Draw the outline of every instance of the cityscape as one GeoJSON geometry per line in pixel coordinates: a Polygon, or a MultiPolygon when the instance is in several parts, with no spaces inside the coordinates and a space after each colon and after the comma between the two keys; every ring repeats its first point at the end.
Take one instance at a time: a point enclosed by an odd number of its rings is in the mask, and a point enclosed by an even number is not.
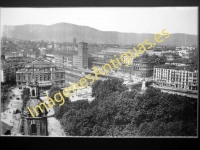
{"type": "MultiPolygon", "coordinates": [[[[85,26],[66,22],[57,22],[49,25],[45,25],[38,23],[10,25],[4,24],[1,39],[1,135],[6,136],[43,136],[56,137],[79,136],[133,137],[164,136],[186,136],[197,137],[197,112],[198,84],[199,50],[197,28],[197,16],[190,17],[196,19],[196,22],[192,22],[182,14],[182,18],[174,18],[181,20],[186,20],[191,23],[183,26],[191,29],[190,24],[196,24],[196,35],[192,33],[181,31],[171,33],[166,26],[156,26],[157,33],[148,33],[112,31],[102,31],[89,25],[85,26]],[[135,57],[124,55],[127,51],[132,50],[141,42],[146,50],[135,57]],[[162,32],[164,28],[169,34],[169,38],[165,39],[161,42],[154,43],[155,35],[162,32]],[[62,97],[65,102],[62,106],[53,102],[62,97]],[[86,78],[91,79],[85,81],[85,88],[81,88],[80,80],[86,78]],[[35,118],[27,108],[38,110],[38,114],[34,112],[35,118]],[[105,74],[98,73],[98,81],[97,74],[94,70],[95,66],[105,74]],[[68,89],[72,96],[65,96],[64,91],[68,89]],[[142,42],[147,39],[152,42],[150,46],[142,42]],[[54,95],[59,92],[61,93],[59,98],[54,95]],[[48,96],[52,101],[46,102],[48,96]],[[117,62],[116,57],[120,59],[121,63],[117,62]],[[115,59],[114,63],[109,60],[115,59]],[[112,65],[114,68],[108,68],[112,65]]],[[[197,15],[198,9],[187,7],[189,11],[196,12],[197,15]]],[[[12,11],[5,8],[1,11],[12,11]]],[[[151,11],[154,8],[144,8],[151,11]]],[[[37,8],[45,11],[46,8],[37,8]]],[[[24,8],[17,8],[21,10],[24,8]]]]}

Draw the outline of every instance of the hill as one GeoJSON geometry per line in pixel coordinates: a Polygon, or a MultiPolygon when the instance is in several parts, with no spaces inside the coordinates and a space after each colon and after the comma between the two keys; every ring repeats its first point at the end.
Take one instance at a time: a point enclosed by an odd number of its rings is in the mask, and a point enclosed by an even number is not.
{"type": "MultiPolygon", "coordinates": [[[[106,43],[133,44],[137,44],[144,41],[144,40],[148,38],[149,40],[153,42],[153,38],[154,34],[149,34],[141,33],[143,34],[135,33],[124,33],[112,31],[102,31],[86,26],[82,26],[66,23],[56,23],[58,24],[48,25],[49,26],[36,24],[26,25],[18,25],[14,26],[8,25],[4,26],[3,35],[9,38],[13,38],[25,40],[37,40],[65,42],[72,42],[74,37],[76,37],[78,43],[79,42],[83,40],[86,42],[91,43],[106,43]]],[[[170,38],[169,38],[162,43],[164,45],[197,45],[197,35],[192,35],[186,34],[179,33],[175,34],[170,34],[170,38]]],[[[160,32],[161,34],[161,31],[157,31],[160,32]]]]}

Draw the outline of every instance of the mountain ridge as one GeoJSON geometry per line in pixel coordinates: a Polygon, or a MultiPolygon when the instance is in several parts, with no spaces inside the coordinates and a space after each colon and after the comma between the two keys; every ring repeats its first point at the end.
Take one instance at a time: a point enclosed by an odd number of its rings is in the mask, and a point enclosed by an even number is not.
{"type": "MultiPolygon", "coordinates": [[[[61,22],[62,23],[58,23],[50,25],[35,24],[15,25],[5,25],[3,29],[3,36],[5,36],[9,38],[14,38],[24,40],[42,40],[46,41],[65,42],[72,42],[75,36],[78,42],[84,40],[85,42],[92,43],[105,43],[132,44],[137,44],[143,42],[147,37],[150,41],[154,41],[154,38],[153,38],[155,34],[147,33],[132,33],[113,31],[103,31],[87,26],[77,25],[69,23],[61,22]]],[[[174,33],[169,35],[171,36],[163,42],[158,45],[197,45],[197,35],[188,34],[182,33],[174,33]]],[[[162,31],[158,32],[161,33],[162,31]]]]}

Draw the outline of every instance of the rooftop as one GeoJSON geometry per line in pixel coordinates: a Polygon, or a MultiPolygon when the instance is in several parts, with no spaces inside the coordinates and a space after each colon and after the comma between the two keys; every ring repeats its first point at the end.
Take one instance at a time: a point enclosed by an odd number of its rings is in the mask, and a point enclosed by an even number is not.
{"type": "Polygon", "coordinates": [[[172,65],[168,65],[164,64],[166,65],[160,65],[154,66],[154,68],[158,68],[169,69],[180,70],[191,71],[192,72],[196,70],[196,68],[192,66],[178,66],[172,65]]]}
{"type": "Polygon", "coordinates": [[[169,65],[163,64],[165,65],[158,65],[154,66],[154,68],[158,68],[169,69],[174,69],[178,66],[173,65],[169,65]]]}
{"type": "Polygon", "coordinates": [[[195,71],[196,70],[195,67],[189,66],[178,66],[177,68],[176,66],[176,70],[182,70],[191,71],[195,71]]]}
{"type": "Polygon", "coordinates": [[[163,53],[163,55],[167,55],[176,56],[180,56],[178,54],[172,53],[166,52],[168,53],[163,53]]]}
{"type": "Polygon", "coordinates": [[[191,63],[191,60],[189,59],[179,58],[181,59],[176,59],[172,61],[168,61],[168,63],[191,63]]]}
{"type": "Polygon", "coordinates": [[[56,65],[54,64],[50,61],[46,59],[40,58],[38,58],[34,60],[30,63],[25,66],[26,68],[33,67],[34,65],[35,68],[40,67],[52,67],[56,65]]]}
{"type": "Polygon", "coordinates": [[[112,52],[113,53],[109,52],[94,52],[90,54],[93,55],[100,55],[109,56],[113,56],[114,59],[114,55],[119,56],[121,55],[118,53],[115,54],[112,52]]]}

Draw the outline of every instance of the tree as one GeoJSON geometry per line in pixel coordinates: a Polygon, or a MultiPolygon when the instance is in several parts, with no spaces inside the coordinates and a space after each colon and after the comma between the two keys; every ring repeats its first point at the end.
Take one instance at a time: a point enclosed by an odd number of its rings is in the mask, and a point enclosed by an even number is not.
{"type": "MultiPolygon", "coordinates": [[[[52,86],[50,90],[49,91],[48,96],[54,100],[54,95],[59,92],[60,92],[62,96],[65,100],[65,103],[61,106],[58,105],[58,103],[54,103],[56,104],[53,108],[55,113],[55,117],[58,119],[61,119],[64,114],[66,110],[67,108],[68,110],[69,100],[69,99],[64,96],[61,88],[56,86],[52,86]]],[[[57,95],[57,99],[60,99],[59,95],[57,95]]]]}
{"type": "MultiPolygon", "coordinates": [[[[83,101],[69,102],[56,110],[56,117],[59,118],[62,125],[65,131],[66,135],[77,136],[194,136],[197,132],[197,99],[187,97],[173,94],[163,93],[158,89],[151,87],[149,87],[142,95],[136,90],[129,91],[123,86],[121,81],[114,79],[113,80],[97,81],[92,85],[92,93],[95,98],[95,100],[90,103],[87,101],[83,101]]],[[[51,94],[55,91],[60,91],[54,87],[51,94]]]]}

